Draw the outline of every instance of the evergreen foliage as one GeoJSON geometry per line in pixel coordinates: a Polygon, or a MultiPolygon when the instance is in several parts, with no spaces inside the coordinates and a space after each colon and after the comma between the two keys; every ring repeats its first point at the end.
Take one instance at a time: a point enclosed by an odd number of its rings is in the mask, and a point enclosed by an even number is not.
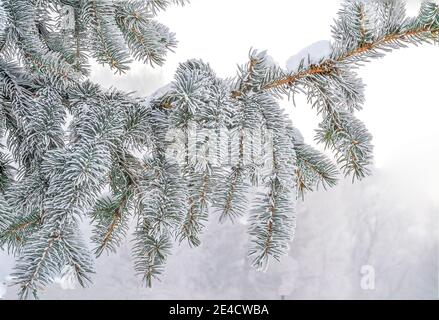
{"type": "Polygon", "coordinates": [[[296,199],[319,187],[333,187],[339,171],[355,180],[368,176],[372,157],[371,137],[364,124],[354,116],[364,103],[364,87],[356,72],[357,67],[390,51],[408,46],[436,42],[439,38],[439,7],[431,2],[424,2],[417,17],[406,17],[403,1],[379,1],[345,0],[333,28],[332,54],[315,63],[303,58],[296,70],[285,70],[273,64],[266,52],[250,51],[248,63],[240,67],[235,79],[219,79],[207,63],[193,59],[180,65],[172,83],[148,99],[138,99],[117,90],[105,90],[87,80],[90,57],[120,73],[127,72],[131,58],[155,65],[163,65],[168,51],[176,47],[175,35],[153,18],[171,4],[184,5],[186,0],[111,1],[107,0],[0,0],[0,195],[0,246],[18,257],[12,282],[20,287],[20,297],[37,296],[37,292],[59,275],[74,275],[81,286],[90,283],[93,270],[93,256],[116,250],[130,231],[131,221],[135,222],[133,254],[135,270],[149,286],[159,277],[175,242],[188,241],[191,246],[199,246],[210,206],[216,210],[219,219],[230,220],[249,215],[252,244],[249,253],[256,268],[266,269],[271,258],[280,260],[294,235],[296,199]],[[335,155],[335,163],[325,155],[309,146],[281,109],[276,99],[286,95],[290,97],[303,92],[322,119],[315,138],[335,155]],[[95,247],[90,251],[81,235],[80,224],[84,217],[90,219],[93,229],[92,241],[95,247]]]}

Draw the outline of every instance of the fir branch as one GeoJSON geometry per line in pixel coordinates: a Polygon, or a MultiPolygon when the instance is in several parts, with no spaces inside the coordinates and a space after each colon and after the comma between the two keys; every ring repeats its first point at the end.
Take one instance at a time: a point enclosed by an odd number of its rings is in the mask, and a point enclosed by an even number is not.
{"type": "Polygon", "coordinates": [[[325,147],[330,148],[335,152],[337,162],[341,164],[341,168],[344,172],[346,176],[352,175],[352,179],[361,179],[370,173],[367,167],[371,163],[372,159],[371,155],[373,147],[371,144],[372,137],[361,121],[357,119],[350,113],[340,112],[328,116],[321,124],[316,136],[317,141],[325,144],[325,147]]]}
{"type": "Polygon", "coordinates": [[[122,36],[116,27],[116,23],[114,15],[114,9],[113,5],[105,0],[93,0],[89,1],[81,1],[83,14],[81,18],[83,19],[85,23],[91,26],[93,33],[90,35],[93,52],[93,57],[96,58],[99,63],[108,65],[117,72],[122,73],[128,70],[128,65],[130,62],[129,57],[121,40],[122,36]]]}
{"type": "Polygon", "coordinates": [[[117,198],[113,198],[103,197],[97,202],[96,206],[91,215],[95,225],[94,234],[92,240],[98,245],[95,249],[95,254],[98,258],[105,251],[115,251],[118,244],[123,236],[125,236],[127,226],[126,224],[128,218],[124,216],[127,207],[130,193],[128,191],[117,198]]]}
{"type": "Polygon", "coordinates": [[[295,221],[294,211],[295,203],[295,199],[294,195],[295,191],[294,179],[295,173],[295,166],[297,159],[294,149],[293,141],[289,138],[287,122],[278,120],[282,118],[282,112],[276,102],[269,96],[262,93],[259,97],[261,106],[265,106],[262,112],[264,116],[266,126],[272,136],[271,146],[267,153],[271,164],[270,169],[263,178],[265,192],[259,192],[256,197],[251,213],[251,225],[249,233],[252,237],[252,248],[248,254],[253,257],[253,266],[260,270],[265,270],[268,266],[270,257],[279,260],[287,251],[289,247],[288,242],[294,237],[295,221]]]}
{"type": "Polygon", "coordinates": [[[9,156],[0,152],[0,194],[4,194],[8,186],[13,182],[13,178],[15,169],[12,165],[12,161],[9,156]]]}
{"type": "Polygon", "coordinates": [[[47,284],[50,280],[49,275],[58,268],[57,261],[49,258],[57,248],[54,248],[59,240],[59,235],[55,234],[47,237],[39,232],[34,235],[42,236],[37,239],[33,238],[29,241],[27,246],[23,249],[25,254],[21,255],[23,260],[17,262],[16,271],[13,275],[15,283],[20,285],[21,288],[19,294],[20,298],[27,299],[31,293],[36,299],[39,286],[47,284]],[[41,238],[45,239],[46,245],[41,245],[41,238]],[[24,261],[27,257],[32,257],[33,261],[24,261]]]}
{"type": "Polygon", "coordinates": [[[252,245],[250,252],[255,268],[266,269],[271,258],[278,260],[287,252],[290,241],[294,235],[296,197],[319,187],[332,187],[336,182],[337,168],[325,155],[307,145],[297,130],[293,129],[275,99],[303,92],[322,119],[315,138],[332,151],[344,174],[360,179],[368,174],[372,158],[371,135],[354,114],[364,104],[364,86],[356,71],[357,67],[392,50],[415,44],[437,42],[439,33],[439,9],[435,3],[423,2],[419,16],[407,19],[402,1],[345,0],[334,27],[331,53],[319,59],[303,58],[296,69],[287,71],[277,66],[265,52],[250,51],[248,63],[241,67],[235,79],[220,80],[208,65],[199,60],[191,60],[179,66],[173,83],[146,100],[114,90],[105,91],[82,77],[88,73],[88,56],[121,72],[127,71],[131,55],[136,59],[159,66],[176,43],[173,33],[152,19],[171,4],[186,4],[184,0],[111,1],[107,0],[79,1],[6,1],[0,1],[0,14],[5,13],[4,26],[0,32],[0,136],[8,138],[0,154],[0,244],[18,256],[14,276],[24,298],[53,281],[54,276],[74,276],[81,285],[89,283],[94,263],[81,237],[77,221],[87,214],[93,217],[95,254],[116,250],[127,233],[129,220],[134,213],[136,218],[133,253],[135,268],[149,286],[163,271],[174,241],[186,239],[192,245],[199,246],[210,203],[221,210],[221,220],[244,215],[248,210],[248,195],[252,186],[260,191],[251,204],[250,232],[252,245]],[[75,24],[72,30],[59,25],[64,5],[73,8],[75,24]],[[192,145],[190,140],[193,127],[205,138],[192,145]],[[182,136],[169,140],[169,132],[182,129],[182,136]],[[144,154],[143,162],[129,153],[134,151],[144,154]],[[229,130],[231,140],[222,141],[223,131],[229,130]],[[168,154],[173,142],[177,142],[177,149],[168,154]],[[231,159],[226,165],[217,160],[231,159]],[[179,152],[185,154],[180,164],[179,152]],[[103,194],[103,190],[110,190],[110,196],[103,194]]]}
{"type": "Polygon", "coordinates": [[[112,155],[116,160],[110,172],[110,187],[112,194],[102,196],[96,205],[91,215],[94,225],[94,234],[91,240],[96,243],[95,255],[98,257],[105,251],[115,251],[127,233],[132,199],[140,192],[138,177],[131,170],[128,166],[141,166],[133,156],[120,151],[112,155]]]}
{"type": "Polygon", "coordinates": [[[116,12],[116,22],[123,34],[126,42],[132,54],[137,60],[141,60],[147,63],[161,65],[164,63],[167,51],[175,48],[177,43],[174,34],[169,32],[168,28],[158,22],[151,20],[151,15],[148,10],[148,3],[139,3],[141,2],[129,3],[125,2],[117,7],[116,12]]]}
{"type": "Polygon", "coordinates": [[[41,224],[42,223],[40,213],[23,217],[19,216],[15,216],[13,213],[9,212],[9,219],[8,224],[6,228],[1,231],[0,242],[0,247],[6,246],[9,252],[19,253],[21,249],[33,232],[37,231],[41,224]]]}
{"type": "Polygon", "coordinates": [[[329,75],[337,71],[339,64],[366,62],[368,58],[379,56],[381,56],[381,51],[387,51],[391,49],[397,49],[401,43],[412,43],[427,42],[438,39],[436,34],[439,32],[439,27],[421,26],[416,28],[392,34],[387,35],[378,40],[373,43],[366,43],[356,48],[337,57],[325,60],[316,65],[311,65],[306,69],[299,72],[276,80],[264,86],[263,89],[268,90],[280,88],[284,86],[290,87],[300,80],[309,76],[320,75],[329,75]]]}
{"type": "Polygon", "coordinates": [[[295,143],[294,146],[297,158],[296,177],[296,185],[300,196],[303,198],[305,193],[314,191],[314,189],[318,189],[319,185],[322,185],[325,190],[336,185],[338,172],[337,168],[331,160],[313,148],[305,144],[295,143]]]}
{"type": "Polygon", "coordinates": [[[140,183],[141,190],[143,190],[139,198],[138,224],[136,228],[135,237],[134,253],[135,259],[135,269],[138,274],[142,276],[148,286],[151,286],[152,278],[157,278],[162,271],[168,254],[172,246],[171,241],[171,236],[176,233],[181,222],[184,212],[186,198],[182,189],[183,182],[178,173],[178,167],[161,156],[159,156],[155,159],[147,159],[145,162],[145,167],[150,169],[146,171],[147,176],[140,183]]]}

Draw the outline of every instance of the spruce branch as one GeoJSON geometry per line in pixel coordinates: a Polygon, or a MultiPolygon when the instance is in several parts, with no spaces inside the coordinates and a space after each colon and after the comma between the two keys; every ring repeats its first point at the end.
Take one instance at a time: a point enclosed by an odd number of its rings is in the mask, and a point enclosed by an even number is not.
{"type": "Polygon", "coordinates": [[[437,34],[439,31],[439,26],[433,25],[425,25],[415,26],[411,29],[409,29],[399,32],[386,35],[372,43],[365,43],[352,50],[338,56],[327,59],[316,65],[311,65],[307,68],[297,73],[287,75],[268,84],[263,87],[264,90],[279,90],[284,92],[301,80],[309,76],[321,75],[324,76],[337,72],[338,66],[352,63],[357,64],[363,62],[367,62],[369,58],[373,58],[382,57],[383,53],[391,50],[398,49],[405,44],[415,44],[428,43],[431,41],[437,41],[437,34]]]}
{"type": "Polygon", "coordinates": [[[253,266],[260,270],[267,270],[271,257],[279,261],[287,252],[289,247],[288,243],[294,237],[295,219],[295,198],[296,188],[294,184],[295,168],[297,160],[293,142],[289,137],[288,132],[289,125],[287,121],[278,122],[283,118],[282,111],[276,102],[269,96],[263,94],[259,96],[260,105],[264,107],[262,111],[267,129],[272,133],[272,145],[266,154],[269,158],[271,170],[263,178],[265,192],[258,192],[252,210],[250,233],[253,246],[248,254],[253,257],[253,266]]]}
{"type": "MultiPolygon", "coordinates": [[[[9,252],[18,253],[29,237],[33,232],[37,231],[42,222],[39,214],[36,214],[23,217],[19,216],[15,216],[12,212],[7,212],[3,211],[3,217],[5,226],[1,233],[0,242],[0,247],[6,246],[9,252]]],[[[5,210],[4,206],[2,210],[5,210]]]]}
{"type": "Polygon", "coordinates": [[[139,162],[131,155],[120,150],[112,155],[115,159],[110,172],[110,186],[111,194],[102,196],[97,202],[95,207],[91,214],[94,225],[94,234],[91,240],[96,243],[95,254],[98,258],[104,251],[115,251],[122,241],[126,236],[128,229],[128,223],[131,216],[133,204],[133,199],[139,191],[139,177],[131,170],[141,170],[139,162]]]}
{"type": "Polygon", "coordinates": [[[92,212],[93,221],[95,224],[95,234],[92,240],[99,243],[95,251],[96,256],[98,257],[106,250],[116,251],[115,245],[121,241],[121,237],[125,236],[127,227],[126,223],[125,212],[129,196],[128,191],[117,198],[113,199],[106,197],[100,199],[96,205],[96,209],[92,212]]]}
{"type": "Polygon", "coordinates": [[[111,1],[101,0],[93,0],[89,1],[82,1],[82,14],[81,19],[87,24],[91,26],[93,32],[90,34],[92,50],[95,52],[93,56],[99,63],[108,65],[117,72],[122,73],[128,71],[128,64],[130,63],[129,56],[121,40],[122,36],[116,27],[116,23],[114,15],[114,11],[115,9],[111,1]]]}
{"type": "Polygon", "coordinates": [[[148,3],[136,2],[125,2],[117,7],[116,12],[116,21],[119,28],[122,32],[133,57],[146,63],[161,65],[164,63],[167,51],[175,48],[177,43],[175,39],[175,35],[169,31],[167,27],[151,19],[154,16],[150,13],[148,3]]]}
{"type": "Polygon", "coordinates": [[[14,171],[15,171],[13,166],[12,165],[12,161],[9,156],[6,155],[0,152],[0,194],[4,194],[7,188],[13,181],[14,171]]]}
{"type": "Polygon", "coordinates": [[[325,155],[305,143],[303,138],[298,130],[292,127],[287,127],[287,134],[290,140],[291,139],[294,146],[294,150],[296,155],[296,188],[299,195],[303,199],[306,192],[312,192],[316,189],[318,189],[320,185],[325,189],[335,186],[338,180],[338,170],[335,164],[325,155]]]}
{"type": "Polygon", "coordinates": [[[116,250],[127,236],[131,219],[135,220],[133,255],[135,269],[149,287],[162,274],[175,241],[187,241],[192,246],[200,245],[210,206],[220,210],[220,220],[250,216],[250,253],[254,267],[265,270],[272,259],[279,260],[286,254],[294,232],[296,218],[295,207],[297,198],[320,187],[329,188],[336,184],[338,170],[356,179],[366,177],[372,162],[372,136],[355,114],[364,104],[364,85],[356,71],[358,67],[393,50],[408,46],[438,42],[439,36],[439,11],[437,3],[423,2],[418,17],[407,18],[402,1],[345,0],[333,28],[333,39],[328,52],[316,58],[309,53],[286,70],[276,65],[266,52],[250,51],[248,62],[238,69],[238,75],[232,79],[220,79],[209,65],[199,60],[190,60],[180,65],[172,83],[145,100],[117,90],[105,90],[87,80],[89,56],[119,72],[127,72],[131,58],[154,65],[163,65],[167,53],[177,45],[174,34],[155,20],[157,14],[172,4],[185,5],[185,0],[106,1],[48,1],[0,0],[0,139],[0,175],[0,246],[18,257],[13,276],[23,298],[34,295],[57,276],[72,277],[81,285],[88,285],[93,271],[93,260],[80,231],[79,221],[85,216],[92,217],[94,255],[116,250]],[[315,138],[335,155],[335,164],[327,156],[308,145],[280,108],[277,99],[301,93],[306,95],[308,101],[322,119],[315,138]],[[72,12],[74,19],[72,26],[63,25],[65,12],[72,12]]]}

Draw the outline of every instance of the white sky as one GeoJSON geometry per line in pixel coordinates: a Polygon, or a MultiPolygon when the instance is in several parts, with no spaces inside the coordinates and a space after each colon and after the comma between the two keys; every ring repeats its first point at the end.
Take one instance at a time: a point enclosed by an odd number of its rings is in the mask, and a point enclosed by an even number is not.
{"type": "MultiPolygon", "coordinates": [[[[115,76],[108,70],[96,67],[92,78],[107,86],[113,86],[130,91],[136,90],[141,94],[146,95],[172,80],[178,63],[193,58],[200,58],[209,63],[220,77],[230,77],[236,74],[236,64],[246,63],[250,47],[262,50],[268,49],[268,53],[283,67],[288,58],[315,41],[331,39],[330,26],[339,8],[340,1],[330,0],[301,0],[193,0],[188,6],[170,8],[159,16],[159,20],[176,32],[179,43],[176,53],[170,55],[164,67],[154,69],[137,63],[126,76],[115,76]]],[[[413,188],[428,188],[433,198],[439,199],[436,182],[439,178],[439,158],[438,127],[439,110],[436,99],[439,48],[432,46],[417,47],[397,51],[360,69],[360,74],[367,86],[365,107],[358,115],[363,120],[374,137],[376,166],[393,171],[405,182],[409,181],[413,188]]],[[[305,137],[311,143],[319,119],[302,98],[297,100],[299,106],[295,109],[291,102],[285,101],[283,105],[305,137]]],[[[417,13],[420,1],[408,1],[408,12],[411,16],[417,13]]]]}

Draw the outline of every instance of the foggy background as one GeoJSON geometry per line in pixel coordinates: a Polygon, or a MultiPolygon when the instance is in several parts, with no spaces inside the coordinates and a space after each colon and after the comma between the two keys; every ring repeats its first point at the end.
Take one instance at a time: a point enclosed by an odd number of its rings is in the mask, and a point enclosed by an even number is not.
{"type": "MultiPolygon", "coordinates": [[[[402,298],[435,299],[439,297],[438,283],[439,257],[438,249],[439,190],[436,184],[439,179],[439,136],[436,74],[439,70],[439,47],[425,45],[396,51],[361,68],[359,72],[367,86],[365,109],[357,114],[374,136],[375,164],[373,176],[353,185],[343,179],[335,189],[308,194],[304,202],[299,202],[296,236],[288,256],[279,263],[273,263],[266,273],[258,273],[250,267],[246,257],[249,241],[245,224],[217,224],[218,217],[211,214],[201,248],[191,249],[185,244],[175,248],[162,279],[152,289],[142,288],[141,279],[134,276],[128,240],[116,254],[99,258],[93,286],[87,289],[70,289],[70,284],[63,281],[48,288],[41,295],[42,299],[312,299],[395,299],[402,298]],[[362,288],[364,265],[375,272],[373,291],[362,288]]],[[[164,67],[154,69],[136,62],[127,75],[119,76],[100,66],[94,66],[91,79],[107,87],[113,86],[145,96],[171,81],[178,63],[193,58],[200,58],[209,63],[221,78],[236,75],[236,65],[247,62],[250,47],[265,50],[283,67],[288,58],[314,42],[331,39],[330,26],[340,6],[340,1],[244,0],[193,0],[187,7],[172,7],[159,15],[159,20],[176,32],[179,44],[175,54],[170,54],[164,67]]],[[[302,97],[297,96],[297,108],[288,100],[282,102],[296,127],[300,129],[308,143],[312,144],[319,118],[302,97]]],[[[16,299],[16,288],[5,289],[1,282],[10,272],[13,262],[6,254],[0,253],[0,298],[16,299]]],[[[421,1],[408,1],[408,14],[415,15],[421,1]]],[[[90,230],[83,230],[87,237],[90,230]]]]}

